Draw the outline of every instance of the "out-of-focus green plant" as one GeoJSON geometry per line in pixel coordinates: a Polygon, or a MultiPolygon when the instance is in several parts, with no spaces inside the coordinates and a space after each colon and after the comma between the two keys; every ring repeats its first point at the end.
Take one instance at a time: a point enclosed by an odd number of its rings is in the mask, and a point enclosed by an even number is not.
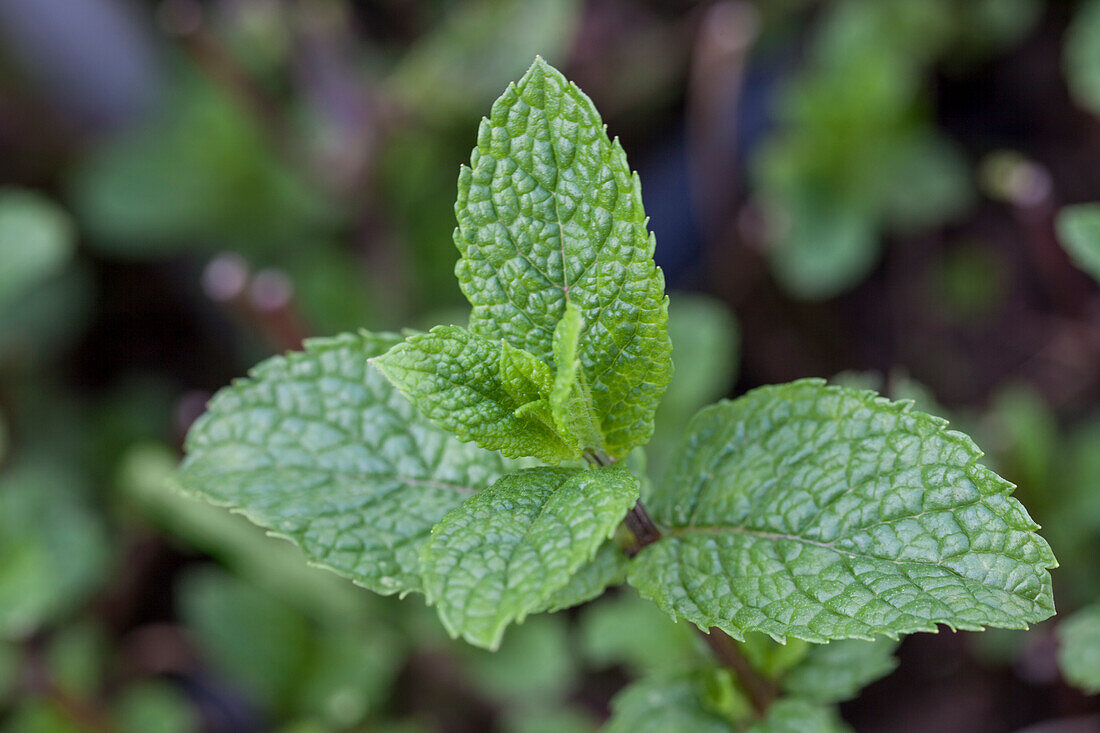
{"type": "Polygon", "coordinates": [[[1100,115],[1100,3],[1095,0],[1085,0],[1078,7],[1066,34],[1063,49],[1063,66],[1070,90],[1079,104],[1094,113],[1100,115]]]}
{"type": "Polygon", "coordinates": [[[1090,694],[1100,694],[1100,604],[1096,604],[1080,611],[1065,621],[1059,628],[1059,661],[1064,674],[1069,681],[1090,694]]]}
{"type": "Polygon", "coordinates": [[[111,254],[136,258],[200,246],[212,251],[231,249],[263,255],[292,249],[341,224],[341,212],[276,154],[274,143],[261,132],[238,100],[234,100],[181,62],[169,100],[139,130],[130,130],[92,151],[72,176],[70,188],[74,210],[93,247],[111,254]]]}
{"type": "Polygon", "coordinates": [[[780,92],[777,108],[778,129],[755,154],[753,165],[756,188],[771,222],[770,256],[777,279],[795,296],[813,299],[834,296],[859,282],[878,261],[881,237],[888,233],[905,233],[942,224],[964,212],[974,200],[968,165],[957,146],[934,128],[928,107],[925,76],[948,49],[988,50],[1017,39],[1036,17],[1035,2],[957,2],[947,0],[847,0],[827,5],[811,40],[804,69],[780,92]]]}
{"type": "MultiPolygon", "coordinates": [[[[636,683],[618,697],[609,730],[844,729],[831,706],[893,668],[892,643],[872,639],[938,628],[1020,628],[1054,614],[1049,571],[1057,562],[1007,482],[980,464],[981,451],[944,421],[868,392],[807,380],[766,388],[704,408],[691,419],[661,481],[645,492],[653,520],[643,504],[638,452],[652,438],[658,405],[672,378],[672,350],[663,275],[655,265],[638,182],[587,96],[539,58],[493,106],[459,182],[456,275],[473,308],[467,328],[447,325],[400,335],[364,332],[308,342],[303,351],[268,360],[216,396],[189,433],[179,484],[187,491],[244,515],[297,544],[311,560],[384,595],[423,592],[450,635],[495,652],[509,627],[541,612],[568,609],[625,580],[672,618],[696,625],[721,664],[694,652],[695,636],[669,635],[669,646],[684,644],[685,673],[665,672],[636,683]]],[[[531,622],[509,638],[524,640],[520,653],[495,659],[480,676],[502,696],[561,692],[571,673],[549,623],[531,622]]],[[[274,638],[304,637],[305,631],[267,603],[242,596],[226,604],[274,638]]],[[[723,386],[689,371],[673,409],[688,409],[723,386]]],[[[711,332],[731,330],[722,311],[696,304],[692,325],[712,320],[711,332]]],[[[262,665],[269,679],[288,681],[292,663],[275,658],[262,665]]],[[[616,643],[606,644],[605,656],[650,664],[616,643]]],[[[709,363],[728,367],[735,346],[727,339],[709,363]]],[[[259,677],[253,660],[240,661],[241,677],[259,677]]],[[[227,638],[211,646],[229,655],[234,648],[227,638]]]]}
{"type": "Polygon", "coordinates": [[[1065,207],[1060,211],[1056,220],[1061,243],[1076,264],[1084,271],[1100,282],[1100,204],[1091,203],[1065,207]]]}

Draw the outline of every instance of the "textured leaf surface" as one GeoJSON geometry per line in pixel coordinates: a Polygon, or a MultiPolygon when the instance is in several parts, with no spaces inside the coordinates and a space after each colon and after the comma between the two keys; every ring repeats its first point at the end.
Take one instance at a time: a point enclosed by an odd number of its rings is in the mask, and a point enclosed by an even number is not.
{"type": "Polygon", "coordinates": [[[620,585],[625,582],[629,559],[625,553],[613,539],[604,542],[594,557],[576,572],[565,586],[551,594],[542,605],[535,609],[531,613],[555,612],[573,607],[587,602],[601,595],[608,587],[620,585]]]}
{"type": "Polygon", "coordinates": [[[647,677],[630,685],[617,695],[611,702],[612,713],[610,721],[603,729],[603,733],[699,733],[733,733],[732,721],[709,707],[704,682],[699,675],[647,677]]]}
{"type": "Polygon", "coordinates": [[[472,441],[489,450],[498,450],[512,458],[532,456],[551,464],[580,456],[579,450],[566,444],[552,427],[539,418],[539,414],[524,410],[523,394],[538,385],[542,375],[524,369],[529,366],[512,351],[503,363],[501,345],[457,326],[437,326],[428,333],[413,335],[373,362],[400,391],[431,421],[465,441],[472,441]],[[501,373],[509,375],[507,383],[501,373]]]}
{"type": "Polygon", "coordinates": [[[821,380],[804,380],[755,390],[741,398],[705,409],[693,420],[678,455],[651,502],[651,511],[667,536],[637,556],[628,580],[669,612],[705,628],[716,626],[737,638],[756,629],[779,639],[789,636],[815,642],[935,630],[938,623],[961,629],[1023,628],[1054,613],[1049,570],[1057,562],[1023,507],[1009,495],[1014,487],[978,463],[982,454],[968,437],[946,429],[946,422],[870,393],[825,385],[821,380]]]}
{"type": "Polygon", "coordinates": [[[590,392],[580,359],[580,338],[585,325],[578,309],[574,303],[569,303],[561,320],[555,330],[553,341],[553,353],[556,369],[549,399],[553,419],[558,431],[583,449],[588,449],[602,452],[604,448],[599,419],[595,413],[590,392]]]}
{"type": "Polygon", "coordinates": [[[1100,693],[1100,602],[1077,612],[1059,627],[1060,644],[1059,649],[1059,663],[1066,680],[1090,694],[1100,693]]]}
{"type": "MultiPolygon", "coordinates": [[[[1100,204],[1082,204],[1065,207],[1059,211],[1056,221],[1058,234],[1062,245],[1070,255],[1078,267],[1100,282],[1100,204]]],[[[1100,2],[1096,5],[1100,10],[1100,2]]]]}
{"type": "Polygon", "coordinates": [[[874,641],[850,640],[835,641],[828,644],[812,646],[802,661],[785,675],[782,682],[784,689],[795,696],[819,703],[839,702],[856,697],[861,689],[872,682],[891,673],[898,666],[894,654],[897,643],[886,638],[874,641]]]}
{"type": "Polygon", "coordinates": [[[541,59],[493,105],[490,118],[482,121],[470,166],[460,171],[455,242],[462,256],[455,270],[461,287],[473,306],[470,329],[491,339],[502,339],[549,362],[552,358],[553,335],[569,301],[576,304],[585,324],[579,347],[580,358],[610,454],[619,458],[651,436],[655,409],[670,378],[671,366],[663,276],[652,260],[654,239],[647,229],[637,176],[631,173],[620,143],[610,141],[592,101],[541,59]]]}
{"type": "Polygon", "coordinates": [[[495,481],[509,466],[500,456],[460,442],[427,422],[367,360],[398,343],[398,336],[363,334],[308,341],[304,351],[270,359],[254,369],[250,376],[219,392],[189,433],[179,483],[190,492],[243,513],[254,522],[297,543],[312,562],[335,571],[384,595],[420,590],[418,553],[432,526],[465,498],[495,481]]]}
{"type": "Polygon", "coordinates": [[[453,636],[461,636],[474,645],[496,649],[509,622],[520,621],[544,604],[551,594],[564,587],[585,562],[590,561],[638,498],[638,481],[622,466],[591,470],[538,468],[524,470],[504,477],[448,514],[433,531],[420,556],[427,602],[436,606],[443,624],[453,636]]]}

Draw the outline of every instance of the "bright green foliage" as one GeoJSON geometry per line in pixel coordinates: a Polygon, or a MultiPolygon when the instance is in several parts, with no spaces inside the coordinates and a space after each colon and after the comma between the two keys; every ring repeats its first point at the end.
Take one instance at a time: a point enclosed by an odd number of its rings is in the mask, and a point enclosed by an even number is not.
{"type": "Polygon", "coordinates": [[[549,398],[551,413],[559,432],[582,448],[599,452],[603,450],[600,422],[595,413],[591,395],[580,359],[580,338],[585,324],[575,303],[571,302],[567,306],[562,318],[555,330],[553,340],[553,355],[557,368],[549,398]]]}
{"type": "Polygon", "coordinates": [[[1059,650],[1059,663],[1066,680],[1090,694],[1100,694],[1100,602],[1078,612],[1062,623],[1058,630],[1060,643],[1059,650]]]}
{"type": "Polygon", "coordinates": [[[807,701],[795,698],[779,700],[769,708],[764,719],[748,727],[745,733],[847,733],[852,730],[841,721],[832,709],[815,705],[807,701]]]}
{"type": "Polygon", "coordinates": [[[448,514],[435,528],[421,553],[421,571],[428,603],[435,605],[447,631],[481,647],[496,649],[509,622],[521,621],[567,583],[572,575],[600,549],[638,497],[638,482],[623,467],[613,467],[593,470],[537,468],[510,474],[448,514]]]}
{"type": "MultiPolygon", "coordinates": [[[[737,693],[719,680],[709,679],[721,674],[721,670],[707,670],[703,672],[679,676],[656,676],[643,679],[630,685],[612,700],[612,716],[602,733],[683,733],[688,730],[694,733],[731,733],[731,718],[715,708],[712,698],[714,687],[721,687],[725,693],[737,693]]],[[[743,718],[749,715],[748,702],[742,699],[737,701],[743,718]]]]}
{"type": "Polygon", "coordinates": [[[507,465],[500,457],[462,443],[431,425],[366,361],[396,344],[397,336],[364,334],[309,341],[303,352],[270,359],[254,369],[250,376],[219,392],[189,434],[179,483],[188,491],[247,515],[252,521],[296,542],[314,564],[329,568],[383,595],[420,590],[418,552],[433,525],[470,495],[487,486],[505,472],[507,465]]]}
{"type": "Polygon", "coordinates": [[[608,587],[620,585],[625,582],[629,559],[614,540],[609,540],[602,545],[592,560],[584,565],[572,577],[567,585],[550,595],[543,604],[531,613],[555,612],[579,605],[595,598],[604,592],[608,587]]]}
{"type": "Polygon", "coordinates": [[[580,457],[580,451],[565,442],[552,426],[544,421],[545,412],[524,407],[538,403],[521,401],[538,388],[545,378],[530,362],[534,357],[521,357],[515,349],[505,355],[500,344],[456,326],[437,326],[428,333],[413,335],[373,362],[413,405],[436,424],[464,440],[473,441],[485,449],[499,451],[510,457],[532,456],[550,464],[580,457]]]}
{"type": "MultiPolygon", "coordinates": [[[[1062,245],[1081,269],[1100,281],[1100,204],[1091,203],[1065,207],[1059,211],[1056,221],[1058,234],[1062,245]]],[[[1100,3],[1097,4],[1098,27],[1100,27],[1100,3]]],[[[1093,40],[1100,54],[1100,41],[1093,40]]]]}
{"type": "Polygon", "coordinates": [[[785,675],[782,680],[783,689],[797,697],[820,703],[834,703],[854,698],[864,686],[891,673],[897,666],[897,661],[893,655],[898,643],[887,638],[874,641],[850,640],[835,641],[828,644],[811,646],[802,661],[785,675]]]}
{"type": "Polygon", "coordinates": [[[1078,8],[1065,36],[1063,65],[1070,90],[1079,103],[1096,114],[1100,116],[1100,0],[1086,0],[1078,8]]]}
{"type": "Polygon", "coordinates": [[[892,403],[871,393],[827,386],[821,380],[805,380],[755,390],[737,400],[708,407],[693,420],[678,457],[654,495],[650,511],[666,531],[666,539],[642,550],[628,580],[670,613],[705,628],[716,626],[737,638],[754,629],[780,639],[790,636],[813,642],[935,630],[938,623],[961,629],[1021,628],[1054,614],[1049,571],[1057,562],[1023,507],[1009,495],[1014,487],[978,463],[982,454],[966,436],[946,429],[945,421],[913,410],[909,403],[892,403]]]}
{"type": "MultiPolygon", "coordinates": [[[[847,730],[830,707],[894,668],[894,642],[874,638],[937,629],[1023,628],[1054,614],[1049,570],[1057,561],[1006,481],[978,463],[982,455],[970,439],[907,404],[811,379],[759,390],[699,411],[675,452],[668,447],[692,411],[724,391],[736,357],[736,323],[717,303],[687,301],[682,321],[685,368],[656,448],[656,463],[671,465],[646,498],[662,536],[640,550],[621,520],[638,500],[657,406],[672,377],[667,300],[636,178],[587,97],[539,58],[495,104],[459,181],[456,276],[473,309],[468,328],[446,325],[400,337],[365,333],[308,342],[303,352],[271,359],[216,396],[188,437],[180,483],[300,546],[309,560],[384,594],[423,591],[450,635],[496,651],[509,624],[585,602],[625,578],[660,609],[623,595],[583,614],[584,646],[589,662],[657,673],[617,696],[609,731],[819,732],[847,730]],[[728,632],[753,670],[787,695],[758,715],[733,671],[717,667],[693,626],[728,632]],[[585,458],[595,467],[524,467],[487,450],[556,465],[585,458]]],[[[910,51],[925,64],[947,40],[942,11],[955,5],[851,1],[836,12],[815,48],[826,71],[787,100],[791,117],[823,130],[821,139],[794,134],[764,156],[770,204],[803,206],[791,214],[785,254],[776,254],[777,272],[803,296],[831,295],[871,266],[879,229],[936,224],[965,203],[968,190],[951,146],[927,133],[916,110],[916,68],[878,40],[894,21],[913,26],[910,51]],[[818,125],[839,91],[852,90],[842,114],[818,125]],[[868,209],[847,204],[873,189],[868,209]],[[851,172],[834,186],[837,165],[851,172]]],[[[216,578],[191,588],[181,614],[254,694],[345,726],[359,722],[386,676],[357,677],[361,646],[339,635],[315,635],[298,605],[271,603],[259,589],[224,587],[216,578]],[[354,709],[324,694],[347,681],[354,709]],[[293,640],[292,649],[276,649],[265,636],[293,640]],[[238,630],[209,621],[235,614],[238,630]],[[254,645],[271,656],[241,653],[254,645]]],[[[534,730],[534,722],[588,729],[587,718],[542,717],[575,679],[564,618],[550,616],[521,627],[501,661],[466,651],[467,673],[489,682],[490,694],[530,711],[504,728],[534,730]]],[[[254,543],[229,541],[228,525],[204,538],[232,563],[253,567],[265,590],[286,602],[254,543]]],[[[130,495],[182,533],[194,533],[190,510],[140,490],[130,495]]],[[[316,607],[338,616],[346,601],[335,596],[316,607]]],[[[293,575],[287,588],[311,588],[293,575]]]]}
{"type": "Polygon", "coordinates": [[[462,255],[456,269],[461,288],[473,306],[470,330],[493,340],[504,340],[549,362],[553,357],[553,336],[569,302],[577,305],[584,324],[579,341],[579,357],[609,455],[620,458],[649,439],[653,429],[653,414],[672,373],[663,275],[653,262],[654,239],[647,230],[638,177],[630,172],[622,146],[609,140],[591,100],[539,58],[527,73],[494,104],[490,118],[482,121],[471,162],[460,174],[455,242],[462,255]]]}

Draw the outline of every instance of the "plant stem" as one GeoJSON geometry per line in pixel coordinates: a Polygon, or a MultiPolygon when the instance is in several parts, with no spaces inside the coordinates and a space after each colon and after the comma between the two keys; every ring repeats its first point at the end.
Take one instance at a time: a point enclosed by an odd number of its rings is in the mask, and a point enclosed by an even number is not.
{"type": "MultiPolygon", "coordinates": [[[[733,671],[758,715],[763,717],[771,703],[779,696],[779,690],[775,683],[758,673],[749,661],[741,652],[738,642],[717,627],[712,627],[705,633],[701,628],[697,630],[719,661],[733,671]]],[[[635,546],[630,554],[634,556],[643,549],[661,539],[662,533],[650,517],[640,499],[626,516],[624,522],[635,539],[635,546]]]]}
{"type": "Polygon", "coordinates": [[[699,633],[721,663],[733,671],[758,715],[762,718],[769,707],[779,695],[778,686],[771,680],[758,673],[746,657],[742,654],[738,643],[723,631],[712,626],[707,633],[698,628],[699,633]]]}
{"type": "Polygon", "coordinates": [[[635,546],[631,554],[635,555],[647,546],[661,539],[662,534],[657,526],[653,522],[640,499],[628,513],[624,519],[625,524],[635,539],[635,546]]]}

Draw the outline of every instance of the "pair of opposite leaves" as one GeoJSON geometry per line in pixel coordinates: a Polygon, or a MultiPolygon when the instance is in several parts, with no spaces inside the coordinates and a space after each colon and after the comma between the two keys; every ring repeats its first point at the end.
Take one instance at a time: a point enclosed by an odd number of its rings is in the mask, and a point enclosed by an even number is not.
{"type": "Polygon", "coordinates": [[[553,333],[552,350],[556,371],[533,354],[503,341],[495,342],[472,331],[454,326],[438,326],[426,334],[415,334],[371,362],[431,420],[458,437],[513,458],[532,457],[551,464],[580,459],[583,452],[604,453],[602,432],[579,356],[579,347],[583,324],[579,309],[570,302],[553,333]]]}
{"type": "MultiPolygon", "coordinates": [[[[366,335],[309,344],[305,353],[273,360],[218,396],[189,436],[183,484],[298,542],[312,559],[383,593],[424,590],[451,632],[493,647],[509,621],[590,598],[622,575],[626,561],[614,547],[593,557],[638,495],[638,483],[624,468],[514,470],[515,466],[440,432],[409,409],[410,402],[452,433],[513,455],[536,456],[553,464],[592,449],[619,458],[650,438],[657,403],[672,374],[663,278],[655,266],[637,182],[618,143],[609,141],[592,103],[552,68],[540,61],[503,95],[481,126],[470,166],[459,176],[458,281],[473,306],[469,330],[446,327],[406,339],[366,335]],[[406,403],[364,361],[395,347],[377,362],[410,399],[406,403]]],[[[940,420],[870,394],[810,380],[760,390],[702,411],[692,423],[671,469],[648,499],[666,536],[629,563],[629,581],[675,616],[740,637],[747,630],[820,641],[935,629],[937,622],[968,629],[991,625],[1019,628],[1053,613],[1048,569],[1055,560],[1006,482],[979,465],[980,451],[940,420]]]]}

